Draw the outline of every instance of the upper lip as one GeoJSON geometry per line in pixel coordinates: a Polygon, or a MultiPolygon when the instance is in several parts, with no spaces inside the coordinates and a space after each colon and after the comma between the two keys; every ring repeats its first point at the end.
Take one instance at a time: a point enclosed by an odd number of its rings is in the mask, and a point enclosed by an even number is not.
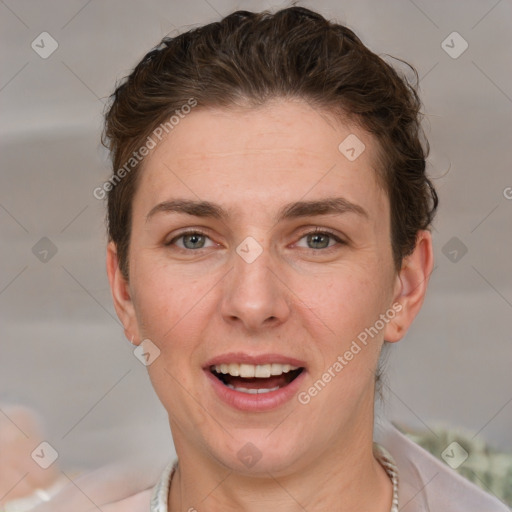
{"type": "Polygon", "coordinates": [[[299,367],[305,367],[305,362],[298,359],[280,354],[272,353],[268,353],[256,355],[253,355],[241,352],[231,352],[214,357],[205,364],[204,368],[208,369],[212,366],[223,364],[238,363],[242,363],[256,365],[261,365],[274,363],[281,364],[288,364],[299,367]]]}

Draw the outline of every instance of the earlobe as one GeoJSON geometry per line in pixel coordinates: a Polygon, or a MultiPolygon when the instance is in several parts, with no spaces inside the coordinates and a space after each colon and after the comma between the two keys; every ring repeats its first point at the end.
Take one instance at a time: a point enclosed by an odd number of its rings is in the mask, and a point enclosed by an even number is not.
{"type": "Polygon", "coordinates": [[[433,268],[433,258],[432,239],[429,231],[423,230],[417,233],[416,245],[413,252],[403,260],[402,267],[396,279],[394,302],[401,304],[401,310],[387,325],[384,335],[384,339],[389,342],[396,342],[403,338],[422,306],[426,293],[430,276],[433,268]]]}
{"type": "Polygon", "coordinates": [[[119,261],[117,253],[117,248],[113,242],[109,242],[107,247],[106,262],[106,267],[114,305],[117,315],[124,327],[124,332],[127,339],[135,345],[139,343],[139,338],[134,306],[130,292],[129,284],[123,275],[119,267],[119,261]]]}

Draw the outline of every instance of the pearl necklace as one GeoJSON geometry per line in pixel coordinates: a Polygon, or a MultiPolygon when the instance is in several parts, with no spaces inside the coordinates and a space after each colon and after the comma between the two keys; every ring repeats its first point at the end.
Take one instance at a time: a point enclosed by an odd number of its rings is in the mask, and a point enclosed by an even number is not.
{"type": "MultiPolygon", "coordinates": [[[[164,471],[159,481],[153,490],[150,505],[150,512],[168,512],[168,498],[170,485],[174,474],[178,465],[178,460],[173,461],[164,471]]],[[[390,453],[378,443],[373,442],[373,452],[375,457],[383,467],[390,478],[393,486],[393,494],[390,512],[398,512],[398,469],[394,460],[390,453]]]]}
{"type": "Polygon", "coordinates": [[[373,445],[374,455],[383,467],[390,478],[392,482],[393,488],[392,504],[391,507],[390,512],[399,512],[398,503],[398,468],[393,458],[389,452],[382,446],[374,441],[373,445]]]}

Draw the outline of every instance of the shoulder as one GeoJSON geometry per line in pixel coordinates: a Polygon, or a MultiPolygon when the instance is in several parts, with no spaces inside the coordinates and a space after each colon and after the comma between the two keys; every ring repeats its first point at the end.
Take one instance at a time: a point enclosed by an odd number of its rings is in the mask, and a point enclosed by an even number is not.
{"type": "Polygon", "coordinates": [[[466,512],[510,512],[509,508],[497,498],[487,493],[460,475],[424,449],[405,436],[387,420],[376,426],[375,438],[394,458],[399,471],[400,501],[401,508],[407,504],[407,512],[458,512],[462,510],[466,512]]]}
{"type": "Polygon", "coordinates": [[[102,512],[146,512],[154,510],[163,510],[167,511],[167,497],[169,490],[170,481],[179,461],[175,457],[166,467],[161,474],[159,479],[156,484],[152,487],[143,491],[118,501],[110,503],[102,508],[102,512]]]}

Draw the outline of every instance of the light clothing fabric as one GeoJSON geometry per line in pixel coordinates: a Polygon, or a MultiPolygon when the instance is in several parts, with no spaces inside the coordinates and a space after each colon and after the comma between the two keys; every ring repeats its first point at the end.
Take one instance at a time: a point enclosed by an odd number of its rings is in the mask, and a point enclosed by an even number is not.
{"type": "Polygon", "coordinates": [[[399,482],[399,511],[406,512],[510,512],[509,507],[493,496],[487,493],[455,472],[454,470],[408,438],[397,429],[388,420],[380,420],[375,424],[374,435],[374,440],[386,448],[393,457],[398,468],[399,482]]]}
{"type": "MultiPolygon", "coordinates": [[[[510,512],[509,508],[494,496],[486,493],[475,485],[456,473],[455,471],[409,439],[397,429],[388,420],[378,420],[374,430],[374,441],[383,448],[387,456],[387,462],[391,461],[398,473],[398,509],[402,512],[510,512]]],[[[167,500],[170,482],[178,463],[176,458],[164,471],[153,490],[150,508],[151,512],[168,512],[167,500]]]]}

